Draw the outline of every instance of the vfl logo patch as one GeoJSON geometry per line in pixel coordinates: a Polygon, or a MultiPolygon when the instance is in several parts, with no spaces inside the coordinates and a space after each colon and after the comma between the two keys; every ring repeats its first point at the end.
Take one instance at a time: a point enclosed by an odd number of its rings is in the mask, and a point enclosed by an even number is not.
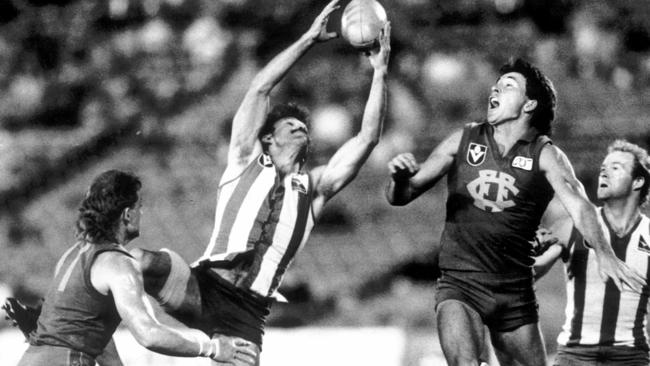
{"type": "Polygon", "coordinates": [[[512,199],[520,192],[515,185],[516,179],[507,173],[490,170],[480,170],[479,177],[468,183],[466,187],[469,193],[474,199],[473,205],[486,212],[500,212],[507,208],[515,206],[515,202],[512,199]]]}
{"type": "Polygon", "coordinates": [[[533,166],[533,159],[520,156],[516,156],[513,160],[512,165],[512,167],[519,168],[524,170],[531,171],[533,166]]]}
{"type": "Polygon", "coordinates": [[[637,247],[638,250],[645,252],[649,254],[650,254],[650,245],[645,241],[643,236],[641,236],[637,247]]]}
{"type": "Polygon", "coordinates": [[[293,177],[291,182],[293,191],[297,191],[302,194],[307,194],[307,190],[306,188],[298,178],[294,177],[293,177]]]}
{"type": "Polygon", "coordinates": [[[487,150],[487,146],[475,143],[470,143],[467,154],[467,162],[472,166],[476,166],[480,165],[484,162],[486,155],[487,150]]]}
{"type": "Polygon", "coordinates": [[[273,166],[273,163],[270,156],[265,154],[261,154],[259,158],[258,163],[263,166],[268,168],[273,166]]]}

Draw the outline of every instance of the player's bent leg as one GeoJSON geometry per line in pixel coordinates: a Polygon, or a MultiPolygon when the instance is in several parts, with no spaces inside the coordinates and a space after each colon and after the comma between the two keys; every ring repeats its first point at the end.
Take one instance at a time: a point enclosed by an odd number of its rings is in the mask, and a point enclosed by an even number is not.
{"type": "Polygon", "coordinates": [[[546,366],[546,352],[544,342],[538,322],[523,325],[513,330],[507,331],[491,331],[492,343],[499,363],[503,365],[526,366],[546,366]]]}
{"type": "Polygon", "coordinates": [[[478,366],[480,357],[485,347],[485,330],[483,322],[478,312],[466,304],[460,301],[452,299],[447,299],[437,305],[437,324],[440,343],[444,354],[447,361],[450,366],[478,366]]]}
{"type": "Polygon", "coordinates": [[[159,302],[165,311],[175,316],[183,315],[185,319],[198,318],[201,312],[201,298],[198,283],[188,264],[176,253],[165,248],[159,251],[151,251],[138,248],[134,248],[130,252],[139,263],[143,273],[145,291],[159,302]]]}

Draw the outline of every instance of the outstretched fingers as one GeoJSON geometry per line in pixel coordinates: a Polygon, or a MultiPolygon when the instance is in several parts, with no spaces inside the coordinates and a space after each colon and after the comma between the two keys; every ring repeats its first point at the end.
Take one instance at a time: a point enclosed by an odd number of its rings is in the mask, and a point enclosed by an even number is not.
{"type": "Polygon", "coordinates": [[[253,357],[257,357],[257,349],[255,345],[251,342],[241,339],[233,339],[232,344],[237,354],[240,354],[249,356],[253,357]]]}
{"type": "Polygon", "coordinates": [[[645,279],[634,270],[625,264],[622,269],[623,274],[622,272],[621,281],[629,287],[635,292],[640,293],[646,284],[645,279]]]}
{"type": "Polygon", "coordinates": [[[607,267],[601,264],[600,274],[604,281],[611,279],[619,291],[623,291],[623,287],[625,286],[629,287],[632,291],[639,293],[641,292],[646,284],[646,280],[640,275],[626,264],[620,260],[616,260],[613,267],[607,267]]]}
{"type": "Polygon", "coordinates": [[[317,17],[314,22],[313,28],[315,28],[316,34],[315,40],[320,41],[326,41],[338,37],[338,34],[335,32],[329,32],[326,30],[330,14],[340,8],[340,5],[338,5],[339,0],[333,0],[325,7],[317,17]]]}

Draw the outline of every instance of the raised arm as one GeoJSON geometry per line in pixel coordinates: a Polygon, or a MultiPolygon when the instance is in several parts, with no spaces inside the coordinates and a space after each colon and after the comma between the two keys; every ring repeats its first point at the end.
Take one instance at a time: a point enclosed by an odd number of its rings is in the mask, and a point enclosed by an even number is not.
{"type": "Polygon", "coordinates": [[[312,173],[315,181],[315,188],[316,196],[313,203],[313,210],[317,215],[324,203],[328,200],[354,179],[372,151],[379,141],[382,129],[386,107],[386,80],[390,51],[390,23],[386,22],[379,39],[380,48],[371,51],[368,57],[373,69],[373,77],[368,99],[365,107],[360,131],[357,135],[349,140],[337,150],[326,166],[314,169],[312,173]]]}
{"type": "Polygon", "coordinates": [[[540,157],[540,168],[555,191],[556,195],[572,219],[576,228],[581,232],[586,241],[595,250],[602,279],[611,278],[618,289],[622,290],[623,282],[633,290],[639,292],[645,283],[642,277],[616,257],[606,238],[598,219],[596,207],[588,200],[582,185],[575,176],[572,166],[564,153],[554,145],[546,145],[542,150],[540,157]]]}
{"type": "Polygon", "coordinates": [[[229,342],[220,342],[220,340],[211,340],[205,333],[189,328],[182,329],[177,325],[172,328],[162,323],[155,315],[152,305],[144,291],[142,274],[135,260],[120,253],[114,252],[105,252],[98,256],[91,270],[91,284],[101,293],[112,294],[117,310],[126,326],[141,345],[150,350],[161,353],[174,356],[195,357],[200,356],[223,362],[231,362],[236,365],[254,365],[256,354],[253,345],[245,341],[229,342]]]}
{"type": "Polygon", "coordinates": [[[432,152],[421,166],[415,159],[411,153],[407,153],[399,154],[388,163],[389,171],[391,175],[386,191],[386,198],[391,205],[398,206],[402,206],[407,204],[432,187],[447,173],[458,151],[462,135],[462,130],[457,130],[444,139],[432,152]]]}
{"type": "Polygon", "coordinates": [[[337,37],[337,33],[327,32],[327,25],[330,14],[339,8],[338,0],[332,0],[316,18],[308,31],[289,47],[276,56],[255,76],[244,98],[233,119],[232,129],[228,157],[228,166],[241,167],[246,165],[261,152],[261,146],[258,142],[257,137],[266,117],[268,110],[270,93],[275,86],[286,74],[289,70],[306,51],[317,42],[323,42],[337,37]]]}

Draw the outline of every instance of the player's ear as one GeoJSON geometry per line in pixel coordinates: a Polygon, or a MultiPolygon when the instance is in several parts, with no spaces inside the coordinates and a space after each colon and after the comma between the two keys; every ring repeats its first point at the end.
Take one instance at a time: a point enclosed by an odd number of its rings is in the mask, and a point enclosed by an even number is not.
{"type": "Polygon", "coordinates": [[[530,113],[535,110],[535,109],[537,106],[537,101],[535,100],[528,100],[524,105],[524,111],[528,113],[530,113]]]}
{"type": "Polygon", "coordinates": [[[272,135],[272,133],[267,133],[261,137],[261,142],[266,143],[271,143],[272,135]]]}
{"type": "Polygon", "coordinates": [[[127,207],[122,211],[121,218],[121,220],[126,223],[131,221],[133,213],[133,208],[127,207]]]}
{"type": "Polygon", "coordinates": [[[633,179],[632,186],[633,190],[640,190],[645,184],[645,178],[643,177],[637,177],[633,179]]]}

